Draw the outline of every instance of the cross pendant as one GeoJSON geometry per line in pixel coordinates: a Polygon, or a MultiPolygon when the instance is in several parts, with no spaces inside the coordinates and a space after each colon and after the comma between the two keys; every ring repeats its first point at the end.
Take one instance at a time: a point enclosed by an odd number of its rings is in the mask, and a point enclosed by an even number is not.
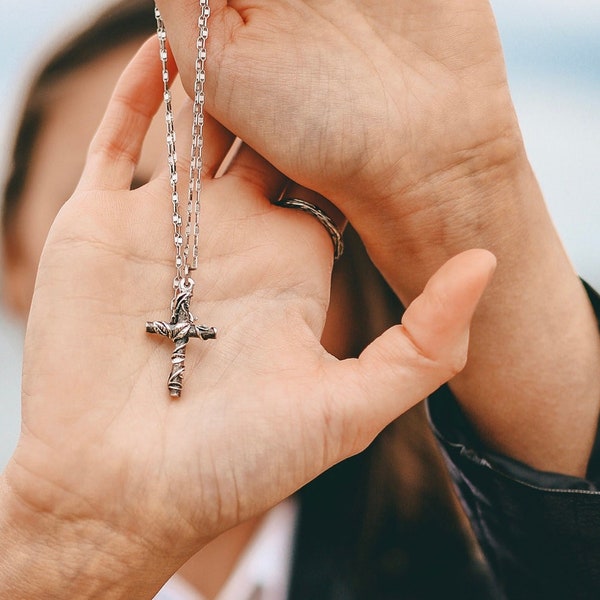
{"type": "Polygon", "coordinates": [[[172,368],[168,383],[168,388],[171,396],[177,398],[181,395],[185,365],[185,357],[186,347],[190,338],[215,339],[217,331],[214,327],[200,326],[194,325],[194,319],[190,311],[190,302],[192,297],[194,283],[192,279],[186,278],[179,283],[179,288],[173,301],[173,314],[171,322],[154,321],[146,323],[146,332],[161,335],[170,339],[176,344],[171,357],[172,368]]]}

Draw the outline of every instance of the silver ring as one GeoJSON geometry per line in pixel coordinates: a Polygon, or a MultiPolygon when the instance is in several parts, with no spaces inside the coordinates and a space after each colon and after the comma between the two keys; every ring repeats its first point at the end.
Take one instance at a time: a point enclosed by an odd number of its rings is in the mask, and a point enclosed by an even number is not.
{"type": "Polygon", "coordinates": [[[344,250],[344,243],[340,232],[333,221],[325,212],[315,205],[302,199],[289,197],[285,197],[275,202],[275,205],[287,208],[294,208],[305,212],[313,216],[324,226],[332,241],[334,249],[334,260],[340,258],[344,250]]]}

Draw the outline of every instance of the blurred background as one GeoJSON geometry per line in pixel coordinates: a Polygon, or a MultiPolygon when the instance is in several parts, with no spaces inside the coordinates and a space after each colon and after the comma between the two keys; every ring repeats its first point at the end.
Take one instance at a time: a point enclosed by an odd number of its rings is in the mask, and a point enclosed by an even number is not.
{"type": "MultiPolygon", "coordinates": [[[[504,45],[513,95],[531,161],[540,181],[555,222],[578,272],[599,290],[600,286],[600,187],[600,2],[596,0],[497,0],[493,3],[504,45]]],[[[0,0],[3,9],[3,34],[5,39],[0,66],[0,173],[4,179],[4,167],[11,142],[12,126],[18,112],[18,101],[37,62],[67,33],[83,22],[108,0],[52,0],[21,0],[17,3],[0,0]]],[[[0,469],[5,465],[16,443],[19,429],[20,376],[23,329],[0,310],[0,469]]]]}

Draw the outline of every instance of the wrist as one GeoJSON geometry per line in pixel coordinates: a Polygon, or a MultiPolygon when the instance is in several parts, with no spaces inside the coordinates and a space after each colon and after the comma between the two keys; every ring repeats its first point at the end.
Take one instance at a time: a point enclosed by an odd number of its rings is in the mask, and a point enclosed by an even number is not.
{"type": "Polygon", "coordinates": [[[526,258],[523,254],[528,245],[541,243],[544,236],[555,236],[536,178],[532,171],[520,137],[495,140],[477,156],[477,149],[473,149],[473,155],[452,167],[424,177],[408,186],[399,187],[385,199],[375,198],[363,203],[364,208],[359,215],[349,214],[374,261],[403,300],[409,302],[420,293],[429,277],[448,259],[465,250],[473,248],[486,248],[496,255],[500,262],[494,281],[502,277],[502,269],[517,260],[521,268],[525,266],[526,258]],[[535,222],[537,236],[527,235],[535,222]]]}
{"type": "Polygon", "coordinates": [[[598,325],[588,300],[556,232],[522,145],[516,146],[511,159],[492,162],[480,169],[471,169],[464,163],[398,193],[398,206],[391,205],[364,218],[362,230],[357,227],[375,263],[406,305],[419,294],[430,275],[448,258],[468,248],[486,248],[495,254],[499,265],[472,322],[467,366],[450,384],[462,408],[487,447],[541,470],[581,476],[585,474],[597,427],[600,394],[598,325]]]}
{"type": "Polygon", "coordinates": [[[102,597],[108,599],[152,598],[170,574],[168,566],[158,560],[151,551],[137,540],[133,540],[121,532],[115,532],[108,524],[87,520],[59,518],[49,512],[41,512],[30,506],[14,492],[4,475],[0,478],[0,548],[3,558],[0,562],[0,600],[25,600],[43,598],[50,600],[68,597],[81,599],[102,597]]]}

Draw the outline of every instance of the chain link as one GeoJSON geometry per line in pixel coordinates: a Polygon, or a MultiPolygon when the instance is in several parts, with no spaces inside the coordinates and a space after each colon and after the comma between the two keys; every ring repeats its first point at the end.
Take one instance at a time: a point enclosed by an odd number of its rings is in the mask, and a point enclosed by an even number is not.
{"type": "Polygon", "coordinates": [[[200,201],[202,186],[201,176],[203,164],[202,157],[205,95],[204,90],[205,79],[206,43],[208,36],[208,21],[210,14],[209,0],[199,0],[200,10],[198,22],[197,55],[195,65],[195,73],[191,148],[185,224],[184,229],[178,183],[176,140],[168,64],[169,55],[166,30],[159,9],[155,6],[155,14],[157,25],[157,36],[159,40],[165,112],[167,150],[173,212],[173,226],[176,274],[173,283],[176,297],[182,281],[187,280],[191,271],[197,269],[198,265],[200,201]]]}

